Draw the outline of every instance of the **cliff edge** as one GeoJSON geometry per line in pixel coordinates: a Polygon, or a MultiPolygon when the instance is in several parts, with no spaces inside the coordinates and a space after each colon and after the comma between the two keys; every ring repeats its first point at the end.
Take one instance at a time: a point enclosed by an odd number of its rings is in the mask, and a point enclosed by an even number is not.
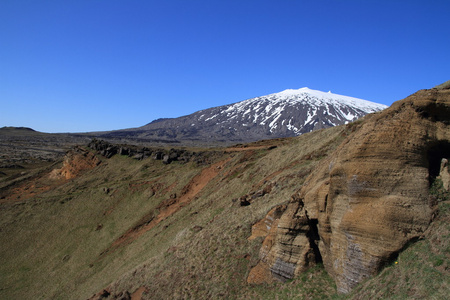
{"type": "Polygon", "coordinates": [[[275,239],[270,249],[260,249],[260,263],[255,267],[260,274],[264,268],[269,276],[256,278],[251,271],[248,281],[252,282],[290,279],[314,265],[322,262],[326,270],[335,280],[339,292],[346,293],[367,278],[376,274],[411,242],[421,237],[433,219],[436,204],[428,190],[436,177],[442,176],[441,161],[450,158],[450,90],[448,85],[442,85],[432,89],[419,91],[403,100],[396,102],[389,108],[381,112],[366,116],[363,120],[347,125],[354,128],[353,133],[348,136],[332,155],[323,160],[307,179],[299,191],[293,195],[288,207],[279,220],[275,239]]]}

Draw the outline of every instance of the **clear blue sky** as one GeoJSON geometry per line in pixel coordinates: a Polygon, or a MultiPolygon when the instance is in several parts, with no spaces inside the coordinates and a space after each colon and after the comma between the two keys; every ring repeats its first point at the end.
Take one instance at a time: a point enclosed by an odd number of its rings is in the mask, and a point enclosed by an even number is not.
{"type": "Polygon", "coordinates": [[[0,0],[0,126],[25,126],[46,132],[83,132],[138,127],[158,118],[187,115],[201,109],[228,104],[284,90],[304,87],[356,97],[388,105],[420,89],[432,87],[450,79],[450,0],[387,0],[188,0],[129,0],[60,0],[48,1],[0,0]]]}

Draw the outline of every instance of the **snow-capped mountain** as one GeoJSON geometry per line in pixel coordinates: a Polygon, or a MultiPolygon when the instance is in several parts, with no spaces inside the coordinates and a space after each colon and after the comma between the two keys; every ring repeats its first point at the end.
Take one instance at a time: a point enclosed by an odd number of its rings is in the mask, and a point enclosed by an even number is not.
{"type": "Polygon", "coordinates": [[[139,128],[131,129],[112,133],[117,137],[123,135],[142,139],[211,142],[249,142],[263,139],[296,136],[317,129],[325,128],[343,124],[353,121],[369,113],[380,111],[388,106],[356,98],[334,94],[310,89],[305,87],[297,90],[289,89],[281,92],[254,98],[228,105],[201,110],[190,115],[171,119],[159,119],[139,128]]]}

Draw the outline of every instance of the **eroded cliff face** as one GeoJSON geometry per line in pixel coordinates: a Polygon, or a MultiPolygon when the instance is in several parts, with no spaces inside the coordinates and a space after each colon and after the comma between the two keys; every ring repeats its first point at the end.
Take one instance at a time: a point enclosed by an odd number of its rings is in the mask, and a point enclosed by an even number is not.
{"type": "Polygon", "coordinates": [[[432,221],[434,204],[428,192],[431,181],[440,174],[442,158],[450,158],[450,88],[420,91],[401,101],[395,103],[383,112],[368,116],[361,122],[350,124],[355,130],[330,157],[322,161],[291,200],[286,210],[279,220],[275,237],[270,249],[265,249],[260,258],[274,279],[284,280],[291,278],[318,262],[323,262],[325,268],[336,280],[338,291],[346,293],[366,278],[375,274],[386,264],[393,260],[399,252],[411,241],[420,237],[432,221]]]}
{"type": "Polygon", "coordinates": [[[50,178],[59,178],[71,179],[76,177],[83,171],[92,169],[99,165],[101,162],[95,155],[95,154],[87,150],[80,147],[75,147],[67,152],[64,158],[62,168],[53,170],[51,174],[50,173],[50,178]]]}

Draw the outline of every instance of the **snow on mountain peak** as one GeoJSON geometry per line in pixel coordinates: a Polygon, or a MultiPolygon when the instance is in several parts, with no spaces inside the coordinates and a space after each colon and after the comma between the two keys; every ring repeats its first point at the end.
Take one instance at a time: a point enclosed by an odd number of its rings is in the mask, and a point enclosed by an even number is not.
{"type": "Polygon", "coordinates": [[[364,111],[371,112],[381,110],[387,107],[387,106],[369,101],[357,98],[336,94],[335,94],[330,91],[324,92],[317,90],[309,89],[308,87],[304,87],[299,89],[287,89],[283,91],[258,98],[264,98],[279,99],[279,100],[288,98],[292,100],[303,101],[308,101],[309,103],[342,105],[346,105],[353,106],[363,109],[364,111]]]}
{"type": "MultiPolygon", "coordinates": [[[[276,93],[274,94],[289,96],[294,95],[298,95],[304,93],[308,93],[312,90],[307,87],[302,87],[304,88],[296,89],[287,89],[278,93],[276,93]]],[[[273,93],[272,95],[274,95],[273,93]]]]}
{"type": "Polygon", "coordinates": [[[245,141],[281,137],[295,136],[318,129],[349,123],[363,116],[387,108],[383,105],[360,99],[312,89],[305,87],[298,89],[289,89],[276,93],[249,99],[232,104],[206,109],[181,118],[147,125],[156,130],[160,130],[163,126],[167,127],[171,136],[184,135],[194,137],[201,135],[211,137],[241,140],[245,141]]]}
{"type": "Polygon", "coordinates": [[[220,115],[226,118],[219,123],[243,123],[246,127],[249,124],[257,124],[269,127],[269,131],[272,133],[276,130],[283,130],[282,127],[299,134],[316,128],[334,126],[347,123],[355,120],[363,115],[381,110],[388,107],[384,105],[357,98],[335,94],[330,92],[325,92],[311,89],[307,87],[297,89],[287,89],[280,92],[245,100],[225,107],[204,121],[218,121],[220,115]]]}

